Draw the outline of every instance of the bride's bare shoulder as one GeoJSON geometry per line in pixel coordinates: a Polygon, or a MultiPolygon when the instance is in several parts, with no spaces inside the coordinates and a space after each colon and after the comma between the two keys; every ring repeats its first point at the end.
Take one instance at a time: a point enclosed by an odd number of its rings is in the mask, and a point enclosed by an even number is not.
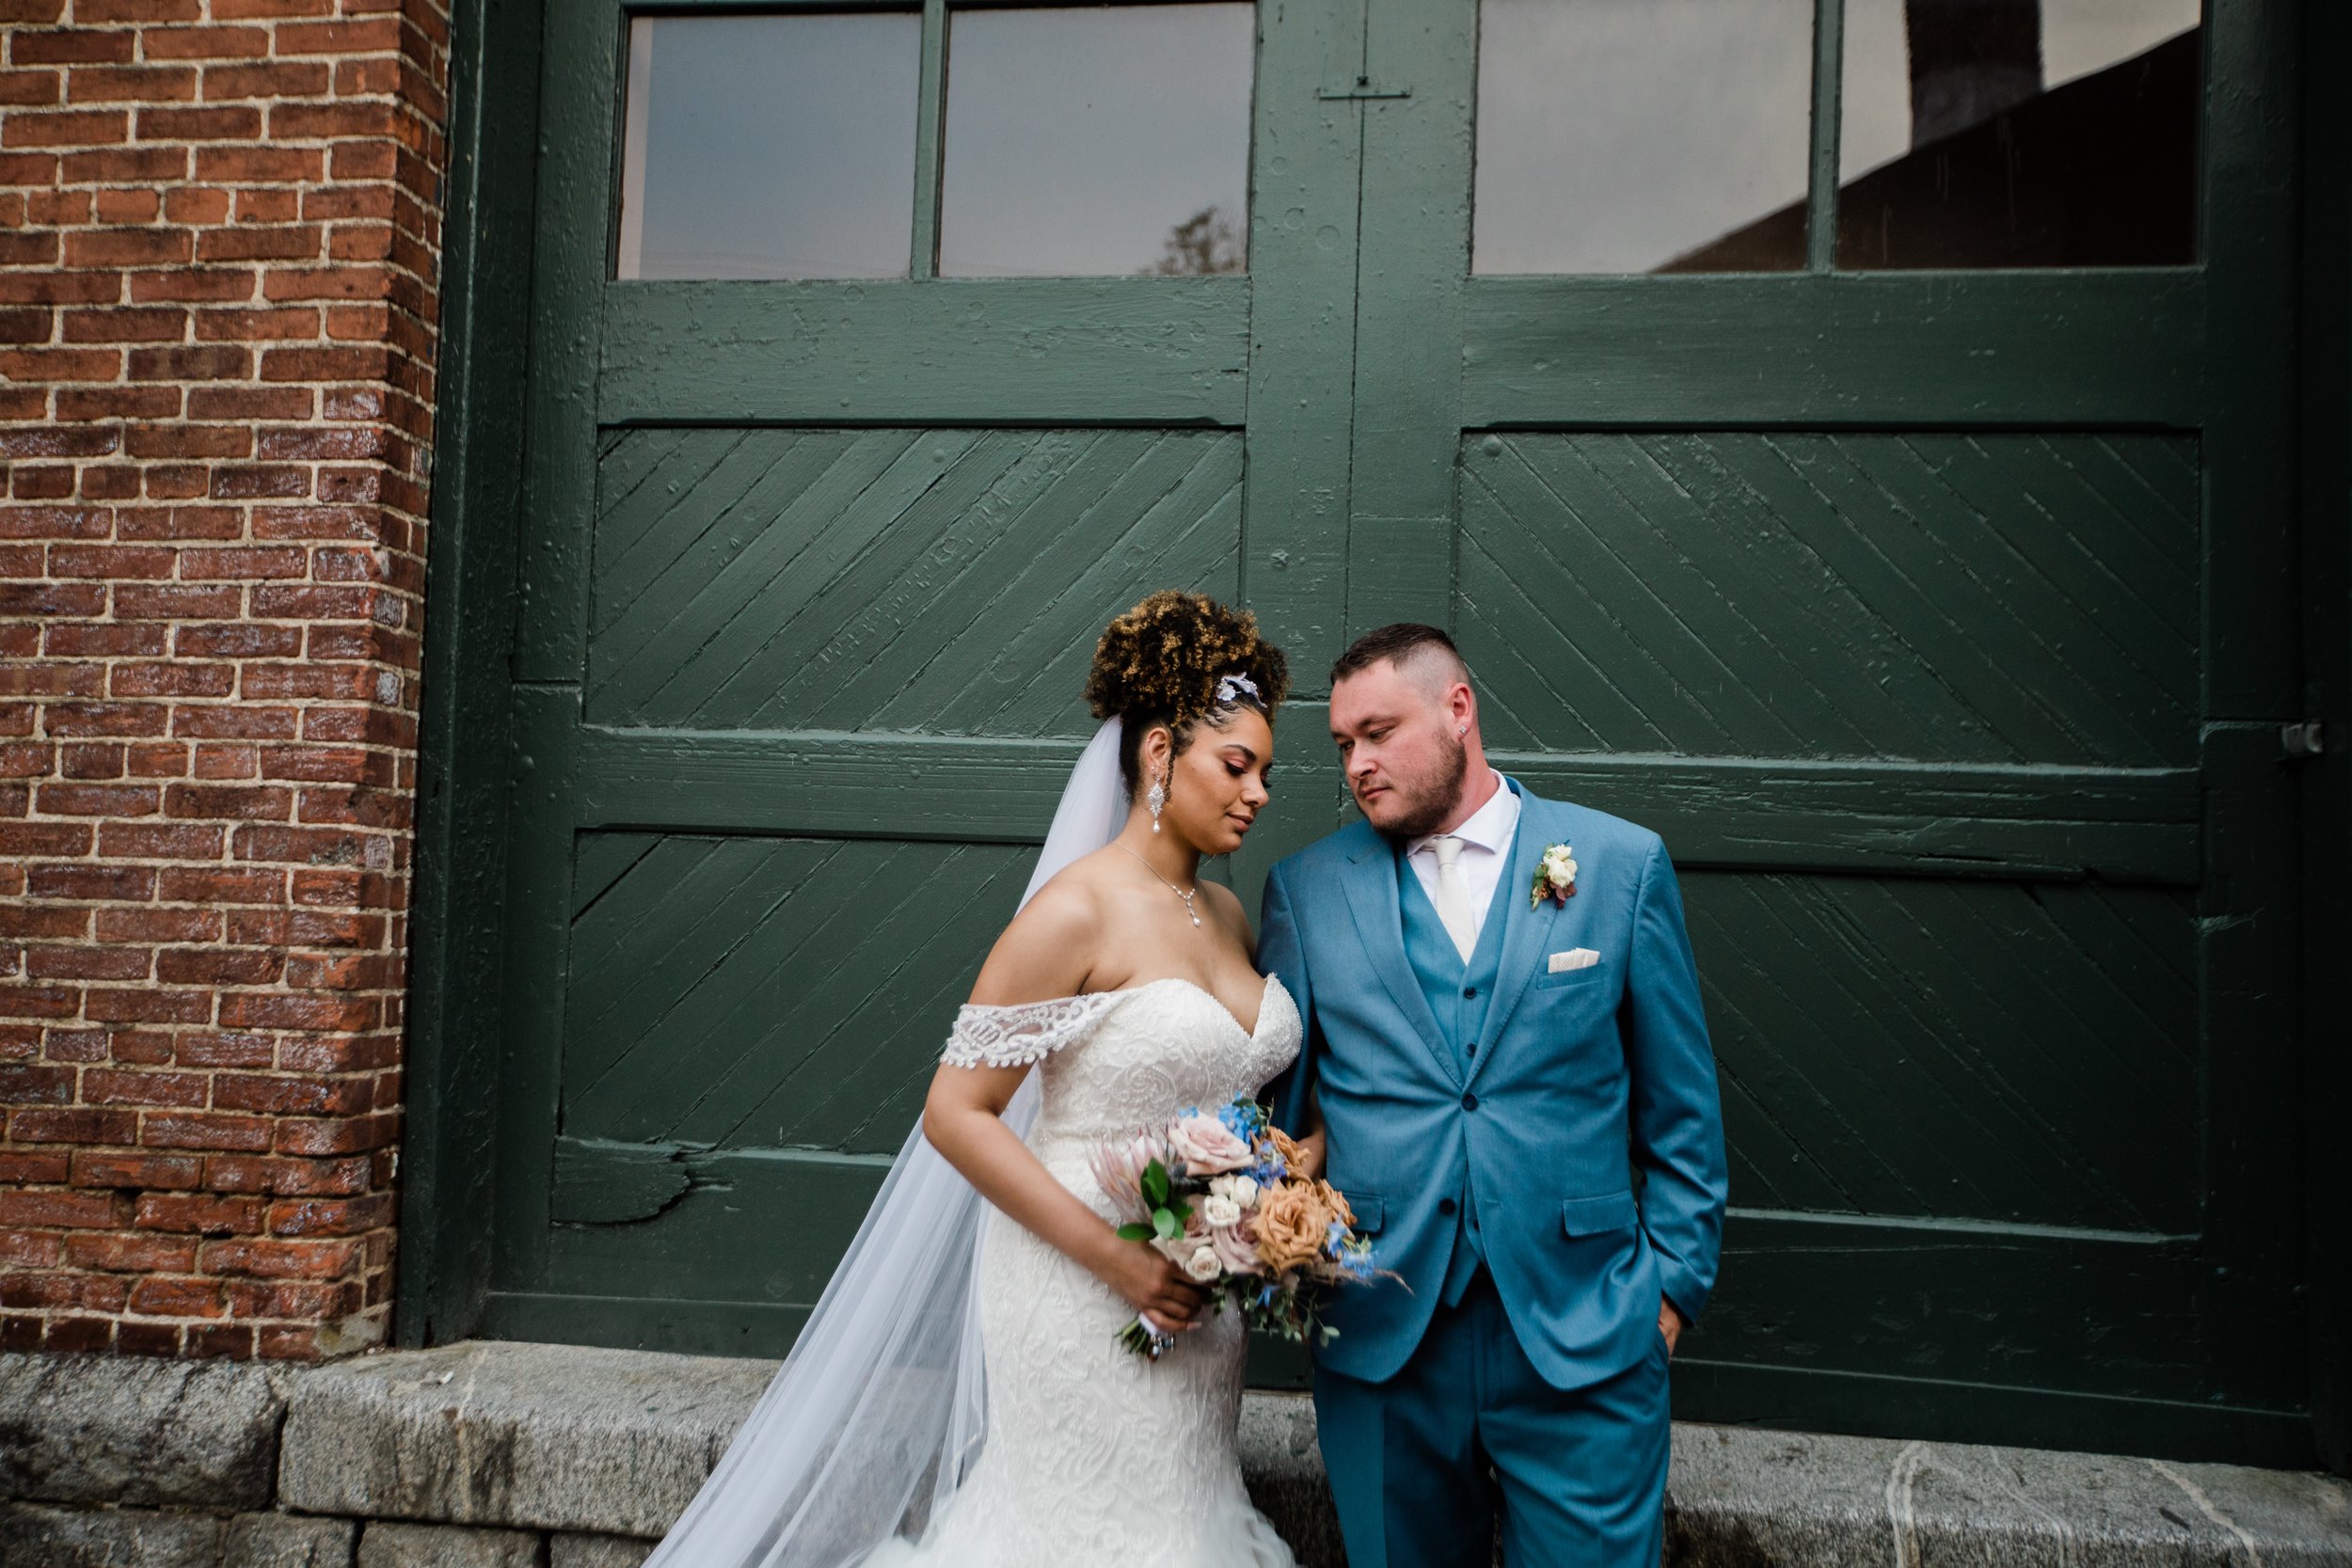
{"type": "Polygon", "coordinates": [[[970,999],[977,1004],[1000,1006],[1074,995],[1083,990],[1093,967],[1104,906],[1102,891],[1090,876],[1080,875],[1084,861],[1066,867],[1037,891],[999,936],[980,972],[970,999]]]}

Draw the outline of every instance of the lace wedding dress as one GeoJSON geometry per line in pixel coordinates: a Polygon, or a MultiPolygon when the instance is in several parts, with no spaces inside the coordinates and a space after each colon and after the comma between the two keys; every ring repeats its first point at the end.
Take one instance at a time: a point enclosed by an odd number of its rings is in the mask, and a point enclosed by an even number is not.
{"type": "MultiPolygon", "coordinates": [[[[977,1277],[987,1391],[986,1436],[977,1460],[919,1542],[890,1541],[866,1559],[866,1568],[1291,1568],[1294,1557],[1244,1491],[1236,1445],[1247,1331],[1236,1312],[1209,1316],[1154,1362],[1114,1342],[1136,1310],[1091,1275],[1009,1218],[990,1211],[977,1277]]],[[[1113,991],[1007,1007],[964,1006],[943,1059],[963,1065],[1040,1065],[1043,1099],[1026,1142],[1051,1173],[1108,1220],[1117,1218],[1088,1167],[1098,1143],[1256,1091],[1298,1052],[1300,1015],[1278,979],[1267,979],[1254,1030],[1248,1030],[1210,992],[1176,977],[1113,991]]]]}

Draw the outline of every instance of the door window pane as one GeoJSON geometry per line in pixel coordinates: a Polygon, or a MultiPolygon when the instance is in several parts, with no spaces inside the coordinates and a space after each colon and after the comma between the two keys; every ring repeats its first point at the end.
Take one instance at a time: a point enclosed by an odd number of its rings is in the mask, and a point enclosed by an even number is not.
{"type": "Polygon", "coordinates": [[[921,41],[919,16],[910,13],[639,17],[631,22],[617,277],[624,278],[771,278],[903,277],[910,272],[921,41]]]}
{"type": "Polygon", "coordinates": [[[1083,276],[1146,273],[1236,273],[1245,270],[1254,10],[1247,2],[1039,9],[980,9],[951,13],[938,270],[946,276],[1083,276]]]}
{"type": "Polygon", "coordinates": [[[1472,270],[1486,274],[1774,271],[1804,265],[1814,0],[1481,0],[1472,270]]]}
{"type": "Polygon", "coordinates": [[[1846,0],[1837,265],[1853,268],[1952,268],[2180,264],[2194,261],[2201,40],[2199,0],[1846,0]]]}

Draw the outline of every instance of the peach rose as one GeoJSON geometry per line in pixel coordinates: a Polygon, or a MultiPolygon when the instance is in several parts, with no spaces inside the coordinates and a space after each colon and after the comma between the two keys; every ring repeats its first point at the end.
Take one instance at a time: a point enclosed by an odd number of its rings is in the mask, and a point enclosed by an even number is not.
{"type": "Polygon", "coordinates": [[[1331,1215],[1312,1183],[1286,1180],[1263,1193],[1253,1220],[1258,1233],[1258,1253],[1268,1272],[1279,1275],[1320,1260],[1331,1215]]]}

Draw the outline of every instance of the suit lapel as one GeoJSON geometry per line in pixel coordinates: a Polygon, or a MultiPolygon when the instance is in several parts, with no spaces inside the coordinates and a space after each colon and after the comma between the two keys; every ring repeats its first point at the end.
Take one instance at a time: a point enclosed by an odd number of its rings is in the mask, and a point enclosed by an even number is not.
{"type": "Polygon", "coordinates": [[[1495,1047],[1533,976],[1535,967],[1563,909],[1548,899],[1532,909],[1530,891],[1544,848],[1565,837],[1552,804],[1521,788],[1521,811],[1502,887],[1505,926],[1495,982],[1495,993],[1480,1032],[1481,1049],[1470,1062],[1470,1079],[1495,1055],[1495,1047]]]}
{"type": "Polygon", "coordinates": [[[1347,904],[1372,968],[1449,1082],[1460,1083],[1460,1076],[1412,968],[1404,942],[1394,852],[1377,832],[1367,832],[1367,842],[1352,855],[1345,888],[1347,904]]]}

